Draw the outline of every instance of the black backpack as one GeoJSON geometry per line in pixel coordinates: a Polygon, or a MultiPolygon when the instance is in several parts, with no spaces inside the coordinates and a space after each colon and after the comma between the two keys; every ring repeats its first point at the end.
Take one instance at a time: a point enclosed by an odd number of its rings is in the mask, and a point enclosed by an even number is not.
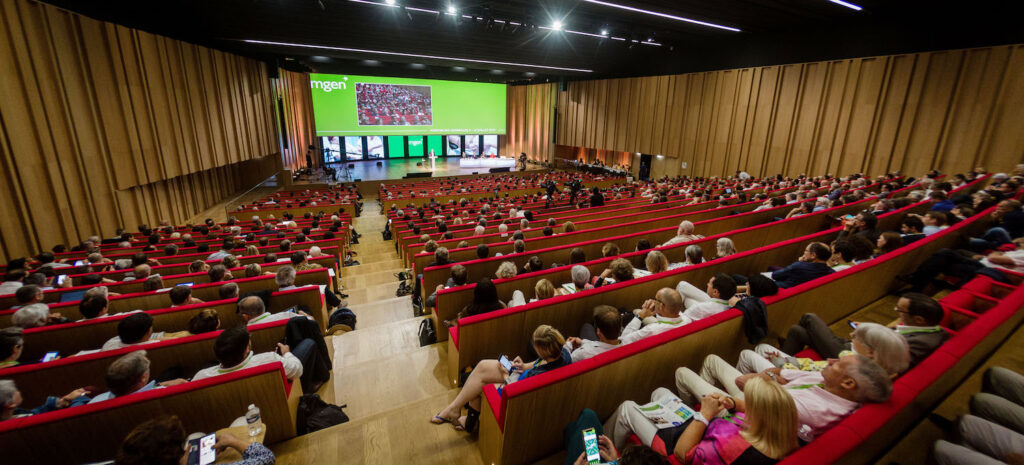
{"type": "Polygon", "coordinates": [[[300,397],[297,414],[297,433],[301,435],[320,430],[332,426],[344,423],[349,421],[348,415],[342,409],[348,405],[339,406],[326,403],[316,394],[305,394],[300,397]]]}
{"type": "Polygon", "coordinates": [[[382,232],[383,240],[391,240],[392,238],[392,232],[388,229],[383,231],[382,232]]]}
{"type": "Polygon", "coordinates": [[[432,344],[437,343],[437,334],[433,324],[433,320],[429,318],[426,318],[421,321],[418,332],[419,342],[421,347],[432,344]]]}
{"type": "Polygon", "coordinates": [[[354,330],[356,329],[357,317],[349,308],[339,308],[329,316],[329,327],[341,324],[349,327],[354,330]]]}

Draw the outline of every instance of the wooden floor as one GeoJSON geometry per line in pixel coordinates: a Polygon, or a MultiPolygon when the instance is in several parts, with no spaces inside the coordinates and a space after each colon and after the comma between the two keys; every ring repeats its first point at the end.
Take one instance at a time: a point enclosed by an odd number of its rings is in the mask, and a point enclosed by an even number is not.
{"type": "Polygon", "coordinates": [[[343,268],[341,276],[349,306],[357,316],[357,330],[329,338],[329,344],[333,347],[334,371],[332,379],[318,392],[325,401],[346,407],[350,422],[271,446],[280,465],[307,464],[391,464],[398,463],[483,465],[473,436],[455,431],[450,425],[434,426],[428,420],[447,405],[458,392],[447,382],[445,374],[446,345],[442,343],[419,347],[417,332],[422,317],[414,317],[410,296],[395,297],[398,281],[394,274],[403,270],[392,241],[383,241],[380,234],[385,222],[375,201],[366,200],[362,215],[352,222],[362,236],[360,243],[352,246],[361,265],[343,268]]]}

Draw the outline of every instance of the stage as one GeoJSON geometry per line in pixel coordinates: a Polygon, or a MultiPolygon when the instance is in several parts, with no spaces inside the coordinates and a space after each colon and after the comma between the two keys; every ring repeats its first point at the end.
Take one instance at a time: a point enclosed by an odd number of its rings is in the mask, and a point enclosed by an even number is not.
{"type": "MultiPolygon", "coordinates": [[[[459,157],[440,157],[435,160],[435,166],[433,170],[430,169],[430,159],[410,158],[376,159],[328,164],[329,167],[338,170],[339,181],[343,175],[343,168],[349,165],[353,166],[349,171],[351,176],[349,180],[353,181],[357,179],[364,181],[379,181],[401,179],[410,173],[423,173],[432,172],[432,177],[437,177],[467,175],[487,173],[490,167],[462,167],[461,164],[474,161],[484,161],[511,160],[510,158],[502,159],[463,159],[459,157]],[[420,162],[424,166],[415,166],[420,162]],[[376,166],[379,161],[382,166],[376,166]]],[[[539,170],[543,167],[527,164],[528,170],[539,170]]],[[[511,171],[519,171],[517,168],[511,171]]]]}

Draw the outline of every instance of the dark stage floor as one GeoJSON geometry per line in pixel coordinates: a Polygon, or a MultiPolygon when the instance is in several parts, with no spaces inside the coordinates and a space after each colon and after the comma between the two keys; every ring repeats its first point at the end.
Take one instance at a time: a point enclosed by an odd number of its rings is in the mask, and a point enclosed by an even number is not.
{"type": "MultiPolygon", "coordinates": [[[[391,159],[354,161],[346,163],[336,163],[328,165],[339,171],[339,180],[343,175],[343,168],[349,164],[355,166],[349,170],[351,175],[350,180],[360,179],[364,181],[372,181],[400,179],[409,173],[423,173],[431,171],[429,160],[422,160],[418,158],[406,158],[404,159],[391,159]],[[415,165],[419,162],[423,162],[422,168],[415,165]],[[377,166],[377,161],[382,162],[382,166],[377,166]]],[[[461,168],[457,157],[436,159],[432,177],[467,175],[475,173],[486,173],[488,168],[461,168]]],[[[540,170],[540,166],[528,165],[528,170],[540,170]]]]}

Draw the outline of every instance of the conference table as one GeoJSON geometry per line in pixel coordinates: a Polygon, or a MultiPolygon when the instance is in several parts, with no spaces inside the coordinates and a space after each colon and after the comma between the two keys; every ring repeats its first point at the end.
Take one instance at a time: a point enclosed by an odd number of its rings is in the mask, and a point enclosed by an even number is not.
{"type": "Polygon", "coordinates": [[[514,169],[516,162],[514,158],[506,157],[482,157],[478,158],[468,157],[464,157],[459,159],[460,168],[502,168],[506,167],[514,169]]]}

